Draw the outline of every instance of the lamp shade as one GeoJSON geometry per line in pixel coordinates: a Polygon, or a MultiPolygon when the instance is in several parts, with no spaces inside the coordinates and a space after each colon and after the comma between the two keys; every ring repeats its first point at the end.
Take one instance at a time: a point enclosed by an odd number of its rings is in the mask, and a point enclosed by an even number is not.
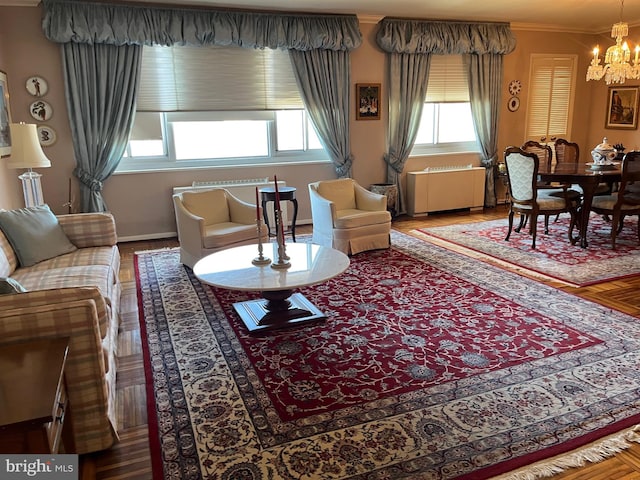
{"type": "Polygon", "coordinates": [[[40,168],[50,167],[51,163],[42,150],[39,140],[36,125],[34,124],[17,123],[10,124],[11,134],[11,154],[8,163],[9,168],[19,169],[40,168]]]}

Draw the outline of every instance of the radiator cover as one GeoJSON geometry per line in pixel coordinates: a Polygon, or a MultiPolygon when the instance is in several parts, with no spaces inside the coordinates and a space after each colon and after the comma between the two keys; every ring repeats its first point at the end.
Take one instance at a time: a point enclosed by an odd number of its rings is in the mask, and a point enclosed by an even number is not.
{"type": "Polygon", "coordinates": [[[485,167],[468,167],[454,169],[430,169],[426,171],[408,172],[406,176],[406,184],[407,214],[411,216],[425,215],[429,213],[436,212],[469,208],[474,209],[484,208],[485,167]]]}

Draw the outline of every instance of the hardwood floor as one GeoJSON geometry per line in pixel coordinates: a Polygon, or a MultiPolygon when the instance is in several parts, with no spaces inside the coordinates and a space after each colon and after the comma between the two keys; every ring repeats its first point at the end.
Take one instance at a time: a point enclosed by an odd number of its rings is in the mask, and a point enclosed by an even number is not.
{"type": "MultiPolygon", "coordinates": [[[[81,457],[81,480],[144,480],[151,479],[151,464],[148,440],[145,386],[133,265],[133,255],[135,251],[177,246],[177,239],[162,240],[124,243],[119,245],[122,258],[121,279],[123,283],[122,308],[122,323],[119,336],[119,360],[117,380],[119,432],[121,441],[110,450],[81,457]]],[[[547,282],[553,286],[590,300],[630,314],[640,318],[640,276],[579,288],[572,288],[556,282],[547,282]]],[[[640,444],[635,444],[628,449],[602,462],[568,470],[554,476],[553,480],[625,480],[640,479],[640,444]]],[[[483,212],[438,214],[420,218],[400,217],[394,221],[393,228],[405,232],[417,228],[494,219],[506,217],[506,207],[499,206],[494,209],[488,209],[483,212]]],[[[297,233],[310,233],[311,226],[298,226],[297,233]]]]}

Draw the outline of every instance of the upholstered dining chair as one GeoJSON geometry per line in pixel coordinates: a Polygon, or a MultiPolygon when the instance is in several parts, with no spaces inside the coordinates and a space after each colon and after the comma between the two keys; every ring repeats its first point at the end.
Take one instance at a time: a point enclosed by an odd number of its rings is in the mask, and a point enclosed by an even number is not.
{"type": "Polygon", "coordinates": [[[630,151],[623,158],[621,166],[621,179],[619,184],[618,191],[608,195],[595,196],[592,202],[591,211],[599,214],[611,216],[611,243],[612,249],[616,249],[616,239],[621,230],[623,225],[623,221],[626,216],[639,216],[637,229],[638,237],[638,243],[640,246],[640,190],[637,185],[640,185],[640,152],[636,151],[630,151]]]}
{"type": "MultiPolygon", "coordinates": [[[[551,166],[553,161],[553,150],[550,145],[541,143],[533,140],[529,140],[523,144],[521,148],[524,152],[533,153],[537,156],[541,165],[546,165],[548,170],[551,166]]],[[[573,188],[571,184],[563,184],[543,182],[538,182],[538,189],[551,189],[547,193],[551,195],[563,197],[567,195],[572,199],[576,200],[581,197],[582,192],[573,188]]],[[[548,226],[549,216],[545,215],[545,233],[548,233],[548,226]]],[[[526,224],[526,216],[522,219],[521,226],[526,224]]],[[[558,219],[558,215],[556,215],[556,220],[558,219]]]]}
{"type": "MultiPolygon", "coordinates": [[[[544,215],[546,224],[550,215],[568,212],[571,216],[570,227],[567,233],[568,240],[571,241],[571,233],[576,221],[576,212],[577,202],[575,198],[571,198],[566,190],[561,190],[561,195],[557,194],[557,189],[539,189],[538,182],[539,159],[535,153],[527,152],[518,147],[512,146],[505,149],[504,158],[509,184],[511,200],[509,218],[508,232],[505,241],[509,240],[513,227],[513,218],[515,213],[520,213],[521,221],[517,231],[522,227],[524,218],[530,218],[529,225],[529,230],[532,237],[532,248],[535,250],[537,229],[537,219],[539,215],[544,215]]],[[[549,230],[545,228],[545,234],[549,230]]]]}
{"type": "Polygon", "coordinates": [[[313,243],[334,248],[348,254],[354,254],[369,250],[390,248],[391,215],[387,209],[387,196],[368,191],[351,178],[313,182],[308,185],[310,198],[313,228],[312,239],[313,243]]]}
{"type": "MultiPolygon", "coordinates": [[[[222,188],[188,191],[172,195],[173,199],[180,249],[180,262],[192,268],[198,260],[211,253],[227,248],[258,242],[257,215],[261,214],[260,207],[245,202],[237,198],[227,190],[222,188]]],[[[264,243],[268,241],[268,232],[266,226],[261,222],[260,237],[264,243]]]]}

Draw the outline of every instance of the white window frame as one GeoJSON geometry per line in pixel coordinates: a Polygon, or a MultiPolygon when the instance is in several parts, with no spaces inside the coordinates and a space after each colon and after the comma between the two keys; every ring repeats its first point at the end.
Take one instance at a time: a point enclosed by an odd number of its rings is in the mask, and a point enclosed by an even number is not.
{"type": "Polygon", "coordinates": [[[127,173],[149,171],[163,171],[179,169],[190,169],[224,167],[256,166],[282,164],[317,163],[331,163],[330,158],[324,149],[276,151],[276,111],[213,111],[211,112],[167,112],[162,115],[162,130],[165,155],[159,156],[131,157],[123,157],[115,173],[127,173]],[[267,156],[180,160],[176,159],[175,148],[172,129],[169,123],[177,121],[223,121],[225,120],[256,120],[267,121],[269,143],[268,148],[269,152],[267,156]]]}
{"type": "Polygon", "coordinates": [[[439,106],[448,103],[470,103],[466,75],[463,64],[464,60],[463,55],[433,55],[432,57],[427,96],[425,104],[434,104],[434,143],[414,144],[409,157],[435,155],[450,153],[476,153],[481,151],[477,140],[462,142],[437,142],[439,122],[439,106]]]}

